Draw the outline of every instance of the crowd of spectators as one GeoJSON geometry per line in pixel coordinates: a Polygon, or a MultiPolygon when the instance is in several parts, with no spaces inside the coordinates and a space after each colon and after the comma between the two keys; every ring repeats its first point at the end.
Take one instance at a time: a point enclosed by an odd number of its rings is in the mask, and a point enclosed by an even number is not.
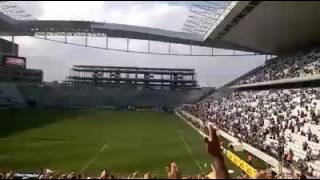
{"type": "Polygon", "coordinates": [[[291,56],[283,57],[279,57],[267,60],[262,69],[253,73],[253,74],[249,73],[248,76],[243,78],[239,81],[235,82],[234,86],[235,85],[239,85],[252,83],[269,81],[276,80],[284,79],[314,75],[320,75],[320,46],[307,51],[301,52],[297,54],[291,56]]]}
{"type": "MultiPolygon", "coordinates": [[[[64,174],[64,173],[57,172],[47,169],[42,172],[38,174],[20,174],[12,172],[5,173],[0,171],[0,179],[164,179],[162,178],[171,179],[217,179],[217,173],[215,169],[211,163],[212,171],[206,175],[201,175],[187,176],[183,175],[175,163],[173,162],[167,169],[167,175],[160,177],[157,175],[152,175],[150,172],[144,173],[135,172],[126,176],[121,176],[110,173],[108,170],[104,170],[97,176],[88,176],[85,174],[78,174],[74,172],[64,174]]],[[[277,179],[278,177],[277,175],[268,170],[262,170],[257,173],[256,179],[277,179]]],[[[244,171],[237,179],[251,179],[244,171]]],[[[302,174],[296,174],[295,177],[298,178],[302,174]]]]}
{"type": "Polygon", "coordinates": [[[119,173],[113,173],[107,170],[103,170],[100,175],[94,176],[89,176],[84,173],[79,173],[73,172],[69,173],[65,173],[58,171],[54,171],[47,169],[42,170],[38,173],[17,173],[12,171],[10,172],[0,172],[0,179],[157,179],[161,178],[176,179],[215,179],[216,175],[216,172],[212,164],[212,172],[206,175],[196,175],[192,176],[182,175],[176,164],[174,162],[169,165],[171,166],[166,168],[167,172],[167,175],[161,174],[162,175],[157,174],[153,174],[149,172],[143,173],[135,172],[126,176],[122,175],[119,175],[119,173]]]}
{"type": "MultiPolygon", "coordinates": [[[[48,169],[44,169],[39,172],[40,173],[28,174],[23,174],[17,173],[10,171],[12,172],[3,173],[5,172],[0,172],[0,179],[153,179],[158,178],[158,175],[153,175],[149,172],[143,173],[135,172],[126,176],[123,176],[114,174],[107,170],[103,170],[100,174],[101,175],[93,176],[89,176],[85,174],[72,172],[70,173],[62,173],[57,171],[53,171],[48,169]]],[[[209,179],[211,174],[216,171],[212,167],[213,171],[209,174],[208,175],[186,176],[182,176],[176,164],[174,162],[170,164],[170,167],[167,167],[167,173],[164,177],[172,179],[179,179],[183,177],[183,178],[190,179],[209,179]]]]}
{"type": "Polygon", "coordinates": [[[192,106],[185,106],[184,109],[202,120],[204,124],[211,122],[220,129],[241,140],[263,151],[279,160],[283,160],[287,166],[293,165],[309,175],[316,176],[320,176],[320,167],[318,162],[320,162],[320,146],[319,142],[320,122],[320,88],[308,88],[304,89],[274,90],[252,91],[238,91],[232,92],[219,98],[211,98],[192,106]],[[291,144],[296,144],[297,146],[292,147],[291,144]]]}

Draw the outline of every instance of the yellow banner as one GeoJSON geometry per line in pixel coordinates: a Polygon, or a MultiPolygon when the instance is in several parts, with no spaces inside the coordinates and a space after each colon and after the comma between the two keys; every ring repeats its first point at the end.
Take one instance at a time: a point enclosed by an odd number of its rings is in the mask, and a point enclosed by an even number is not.
{"type": "Polygon", "coordinates": [[[233,162],[236,166],[240,167],[240,169],[241,169],[248,174],[251,178],[255,178],[257,173],[257,170],[241,159],[229,150],[227,152],[227,158],[233,162]]]}

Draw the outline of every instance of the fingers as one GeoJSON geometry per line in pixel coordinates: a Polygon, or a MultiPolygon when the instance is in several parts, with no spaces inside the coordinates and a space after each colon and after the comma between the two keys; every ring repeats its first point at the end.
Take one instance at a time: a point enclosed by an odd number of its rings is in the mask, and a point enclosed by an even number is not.
{"type": "Polygon", "coordinates": [[[217,134],[217,129],[211,126],[212,139],[216,139],[218,137],[217,134]]]}
{"type": "Polygon", "coordinates": [[[212,139],[212,134],[213,136],[212,132],[213,134],[212,129],[212,128],[209,124],[207,128],[208,128],[208,137],[210,142],[212,139]]]}
{"type": "Polygon", "coordinates": [[[148,172],[144,175],[144,179],[150,179],[150,172],[148,172]]]}
{"type": "MultiPolygon", "coordinates": [[[[207,127],[208,131],[208,135],[209,141],[211,141],[214,139],[217,139],[218,135],[217,137],[217,132],[216,127],[215,129],[212,125],[208,125],[207,127]]],[[[208,142],[208,141],[204,141],[207,142],[208,142]]]]}
{"type": "Polygon", "coordinates": [[[172,165],[172,170],[173,168],[176,172],[178,169],[178,168],[175,162],[173,162],[172,165]]]}
{"type": "Polygon", "coordinates": [[[176,168],[177,168],[175,163],[173,163],[175,162],[171,163],[171,168],[170,172],[172,175],[176,172],[176,168]]]}
{"type": "Polygon", "coordinates": [[[170,171],[169,167],[164,168],[166,169],[168,175],[169,173],[170,175],[170,171]]]}
{"type": "Polygon", "coordinates": [[[136,177],[138,173],[138,171],[137,171],[133,173],[133,177],[136,177]]]}
{"type": "Polygon", "coordinates": [[[170,164],[170,168],[168,167],[166,167],[167,172],[169,180],[170,179],[181,179],[177,177],[180,177],[180,174],[178,170],[178,167],[175,162],[173,162],[170,164]]]}
{"type": "Polygon", "coordinates": [[[213,164],[212,163],[210,164],[211,166],[212,171],[215,171],[215,168],[213,164]]]}

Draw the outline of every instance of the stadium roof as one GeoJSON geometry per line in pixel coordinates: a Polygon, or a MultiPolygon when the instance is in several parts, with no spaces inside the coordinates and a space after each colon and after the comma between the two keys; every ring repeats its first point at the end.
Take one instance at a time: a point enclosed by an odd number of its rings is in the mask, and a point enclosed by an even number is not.
{"type": "Polygon", "coordinates": [[[320,32],[318,26],[318,22],[320,22],[320,3],[315,1],[314,2],[308,1],[301,2],[291,1],[282,1],[278,2],[274,1],[239,1],[221,22],[204,36],[183,32],[177,32],[159,29],[135,26],[117,24],[80,21],[46,21],[13,19],[5,15],[0,13],[0,35],[32,36],[38,32],[44,32],[55,33],[59,32],[78,33],[91,32],[106,34],[110,37],[118,37],[136,39],[160,41],[182,44],[203,46],[206,47],[221,48],[277,55],[284,54],[289,54],[302,49],[306,49],[312,46],[320,46],[320,32]]]}
{"type": "Polygon", "coordinates": [[[97,22],[82,21],[44,20],[30,20],[16,21],[6,16],[0,14],[0,24],[5,24],[5,26],[0,26],[0,36],[14,35],[15,36],[33,36],[37,34],[44,35],[45,32],[48,36],[58,36],[65,33],[69,33],[69,35],[81,36],[85,36],[84,32],[85,33],[94,33],[98,35],[96,36],[107,34],[108,37],[147,40],[166,42],[180,44],[193,45],[207,47],[231,49],[250,52],[252,50],[245,48],[235,46],[231,43],[226,43],[222,41],[218,40],[210,41],[204,41],[202,36],[197,34],[193,34],[185,32],[179,32],[153,28],[120,24],[97,22]]]}
{"type": "Polygon", "coordinates": [[[253,51],[268,54],[272,54],[276,55],[283,54],[290,54],[298,50],[320,45],[320,34],[318,22],[320,22],[320,2],[314,1],[244,1],[236,3],[237,4],[223,21],[212,31],[207,40],[211,39],[215,40],[217,39],[237,45],[241,47],[250,49],[253,51]]]}
{"type": "Polygon", "coordinates": [[[298,77],[286,79],[276,80],[269,81],[263,82],[258,82],[254,83],[231,86],[230,87],[231,89],[248,90],[255,90],[272,89],[276,89],[276,88],[280,89],[291,88],[310,87],[319,87],[320,85],[320,76],[318,75],[314,75],[312,76],[298,77]]]}

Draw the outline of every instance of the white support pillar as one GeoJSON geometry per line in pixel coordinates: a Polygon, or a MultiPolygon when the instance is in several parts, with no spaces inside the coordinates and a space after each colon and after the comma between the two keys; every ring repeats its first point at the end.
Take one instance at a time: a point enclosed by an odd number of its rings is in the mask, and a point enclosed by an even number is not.
{"type": "Polygon", "coordinates": [[[128,53],[129,49],[129,44],[130,40],[131,39],[127,38],[127,46],[126,50],[128,53]]]}
{"type": "Polygon", "coordinates": [[[64,43],[67,44],[68,43],[67,40],[67,32],[65,32],[65,38],[64,43]]]}
{"type": "Polygon", "coordinates": [[[108,45],[109,41],[108,43],[108,38],[107,34],[105,34],[106,36],[106,49],[108,49],[108,45]]]}
{"type": "Polygon", "coordinates": [[[85,36],[85,47],[89,46],[88,45],[88,33],[86,31],[85,36]]]}
{"type": "Polygon", "coordinates": [[[14,49],[14,45],[15,37],[16,36],[12,35],[11,40],[11,54],[14,55],[15,55],[14,52],[15,54],[14,49]]]}

